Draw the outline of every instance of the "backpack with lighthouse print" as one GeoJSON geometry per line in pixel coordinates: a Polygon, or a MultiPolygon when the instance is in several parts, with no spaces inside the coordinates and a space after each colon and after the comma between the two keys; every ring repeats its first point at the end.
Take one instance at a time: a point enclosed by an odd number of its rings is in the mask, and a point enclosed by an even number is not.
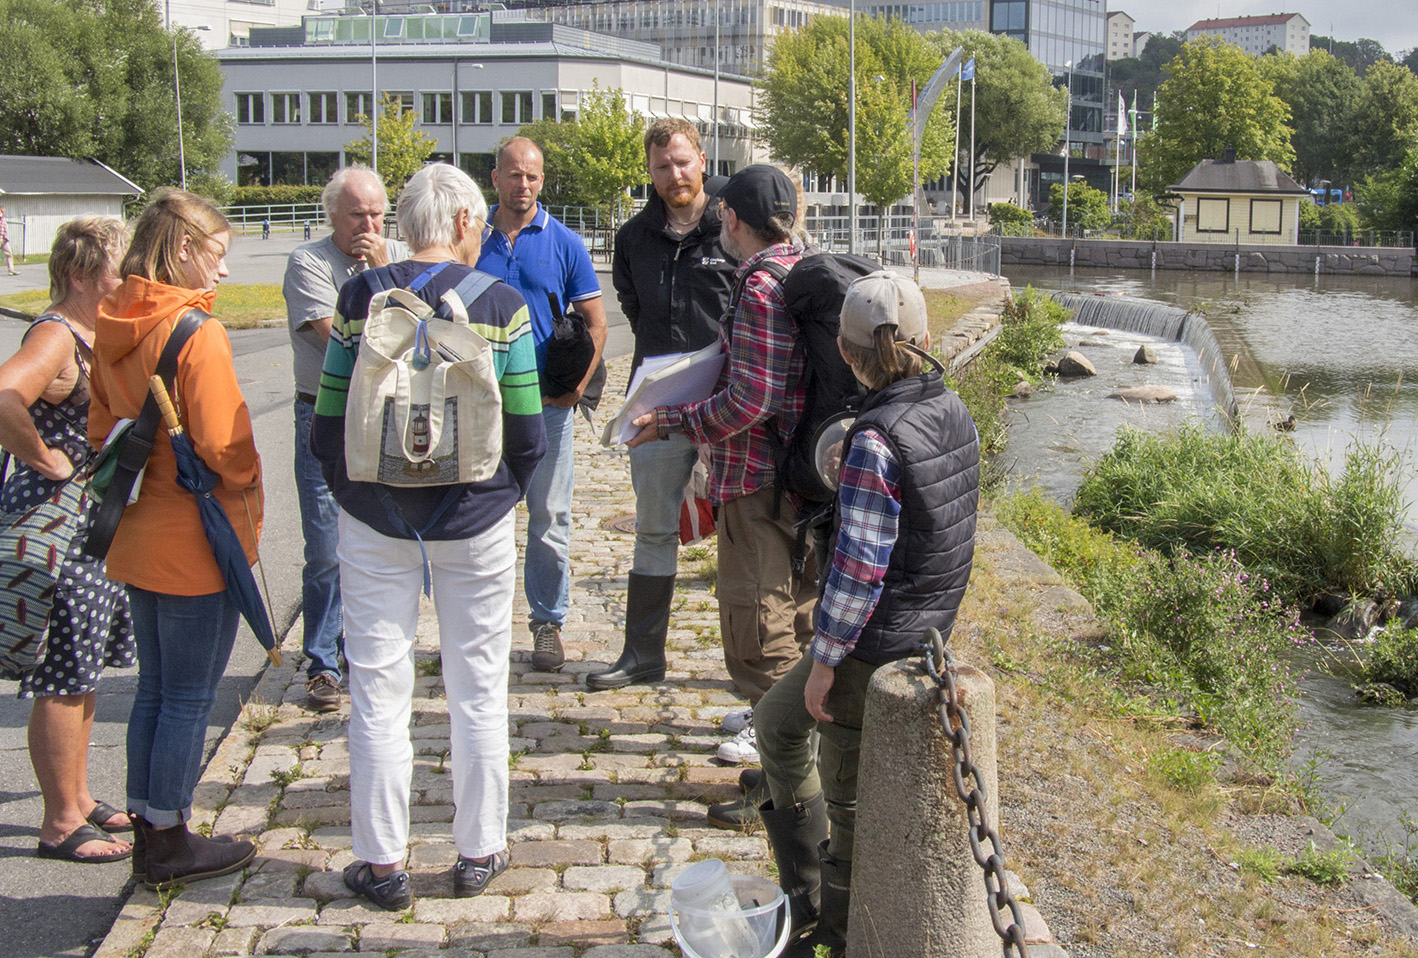
{"type": "Polygon", "coordinates": [[[349,479],[393,486],[436,486],[484,481],[494,476],[501,458],[502,417],[501,398],[490,343],[469,325],[467,309],[497,281],[476,269],[446,293],[435,308],[416,294],[447,265],[446,261],[429,267],[406,288],[387,288],[383,269],[366,274],[375,291],[361,334],[357,359],[350,379],[345,420],[345,456],[349,479]]]}

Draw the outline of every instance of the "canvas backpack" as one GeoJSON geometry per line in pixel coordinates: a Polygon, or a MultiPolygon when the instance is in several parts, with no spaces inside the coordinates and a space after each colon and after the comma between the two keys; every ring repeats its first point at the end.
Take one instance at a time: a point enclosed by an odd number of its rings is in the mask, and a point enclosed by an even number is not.
{"type": "Polygon", "coordinates": [[[825,433],[840,431],[845,436],[843,425],[853,419],[866,392],[840,354],[837,343],[841,306],[850,283],[882,267],[870,260],[853,254],[836,254],[811,250],[791,268],[767,259],[739,279],[732,296],[730,312],[735,308],[745,282],[752,272],[767,272],[781,282],[786,311],[804,344],[805,356],[803,413],[791,437],[776,453],[776,480],[779,490],[793,492],[809,504],[829,505],[835,501],[835,487],[823,483],[816,464],[817,450],[825,433]]]}
{"type": "Polygon", "coordinates": [[[492,276],[475,270],[443,295],[436,309],[416,294],[449,263],[431,265],[406,288],[388,287],[386,270],[372,270],[367,274],[374,291],[349,386],[345,423],[345,457],[350,480],[397,486],[450,485],[484,481],[494,476],[502,456],[502,403],[490,343],[469,326],[467,309],[497,281],[492,276]]]}

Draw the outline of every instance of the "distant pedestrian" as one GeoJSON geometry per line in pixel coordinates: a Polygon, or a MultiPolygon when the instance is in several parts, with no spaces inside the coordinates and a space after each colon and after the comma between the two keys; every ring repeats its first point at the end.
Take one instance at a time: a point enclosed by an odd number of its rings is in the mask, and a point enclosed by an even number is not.
{"type": "Polygon", "coordinates": [[[262,239],[267,241],[270,237],[271,226],[269,218],[264,218],[262,225],[262,239]]]}
{"type": "Polygon", "coordinates": [[[309,443],[320,376],[339,292],[345,282],[365,269],[405,260],[411,253],[405,244],[382,236],[387,197],[383,181],[368,168],[356,164],[336,172],[322,192],[322,203],[333,232],[320,240],[301,245],[289,255],[283,286],[294,363],[295,478],[304,542],[304,564],[302,574],[302,646],[306,661],[306,707],[317,712],[337,711],[341,703],[342,606],[338,558],[338,509],[309,443]]]}
{"type": "Polygon", "coordinates": [[[13,263],[13,255],[8,233],[8,227],[5,215],[5,207],[0,204],[0,251],[4,254],[8,274],[12,276],[18,275],[13,263]]]}
{"type": "Polygon", "coordinates": [[[310,220],[306,220],[304,225],[303,236],[303,240],[308,241],[311,239],[312,225],[310,220]]]}

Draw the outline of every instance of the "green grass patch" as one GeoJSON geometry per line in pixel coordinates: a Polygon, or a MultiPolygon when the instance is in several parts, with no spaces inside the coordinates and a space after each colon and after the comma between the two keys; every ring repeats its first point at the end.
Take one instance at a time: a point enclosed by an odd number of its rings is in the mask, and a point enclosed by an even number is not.
{"type": "Polygon", "coordinates": [[[1175,789],[1186,792],[1196,792],[1212,781],[1221,760],[1214,753],[1193,751],[1186,749],[1173,748],[1160,750],[1149,754],[1146,761],[1149,771],[1175,789]]]}
{"type": "Polygon", "coordinates": [[[1348,867],[1353,858],[1352,854],[1348,848],[1341,846],[1327,852],[1319,852],[1312,841],[1308,848],[1293,861],[1283,867],[1284,873],[1303,877],[1317,884],[1327,886],[1338,886],[1344,882],[1348,874],[1348,867]]]}
{"type": "Polygon", "coordinates": [[[1153,435],[1125,428],[1112,448],[1091,469],[1079,488],[1074,511],[1099,527],[1167,555],[1232,550],[1241,564],[1287,600],[1310,603],[1323,595],[1393,595],[1411,588],[1415,580],[1413,563],[1400,554],[1405,466],[1399,452],[1358,442],[1347,451],[1343,472],[1332,478],[1321,465],[1305,461],[1288,438],[1239,431],[1214,435],[1194,423],[1170,435],[1153,435]]]}
{"type": "MultiPolygon", "coordinates": [[[[281,286],[277,284],[221,284],[218,289],[214,315],[229,329],[253,328],[271,320],[284,320],[286,312],[281,286]]],[[[0,304],[33,317],[39,315],[50,303],[47,290],[31,290],[0,296],[0,304]]]]}
{"type": "Polygon", "coordinates": [[[1376,632],[1368,653],[1362,660],[1360,668],[1363,681],[1369,683],[1381,683],[1393,686],[1405,699],[1418,696],[1418,629],[1405,628],[1397,621],[1391,621],[1383,629],[1376,632]]]}
{"type": "Polygon", "coordinates": [[[1269,846],[1245,848],[1239,853],[1237,864],[1242,872],[1254,876],[1263,882],[1268,883],[1275,881],[1281,876],[1284,863],[1278,851],[1269,846]]]}

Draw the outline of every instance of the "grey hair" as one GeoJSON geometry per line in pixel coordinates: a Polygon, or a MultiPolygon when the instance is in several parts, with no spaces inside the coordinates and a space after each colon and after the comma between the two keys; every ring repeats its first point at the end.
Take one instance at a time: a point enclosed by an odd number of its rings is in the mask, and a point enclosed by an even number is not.
{"type": "Polygon", "coordinates": [[[481,191],[473,179],[460,169],[445,163],[432,163],[417,171],[405,185],[397,201],[397,214],[400,231],[406,236],[415,252],[434,246],[451,246],[455,239],[454,222],[460,212],[466,208],[473,220],[486,222],[488,207],[481,191]]]}
{"type": "Polygon", "coordinates": [[[359,163],[353,163],[337,171],[322,190],[321,201],[327,225],[332,225],[339,197],[351,177],[358,175],[365,175],[376,185],[385,198],[385,205],[387,206],[387,191],[381,178],[367,165],[359,163]]]}

